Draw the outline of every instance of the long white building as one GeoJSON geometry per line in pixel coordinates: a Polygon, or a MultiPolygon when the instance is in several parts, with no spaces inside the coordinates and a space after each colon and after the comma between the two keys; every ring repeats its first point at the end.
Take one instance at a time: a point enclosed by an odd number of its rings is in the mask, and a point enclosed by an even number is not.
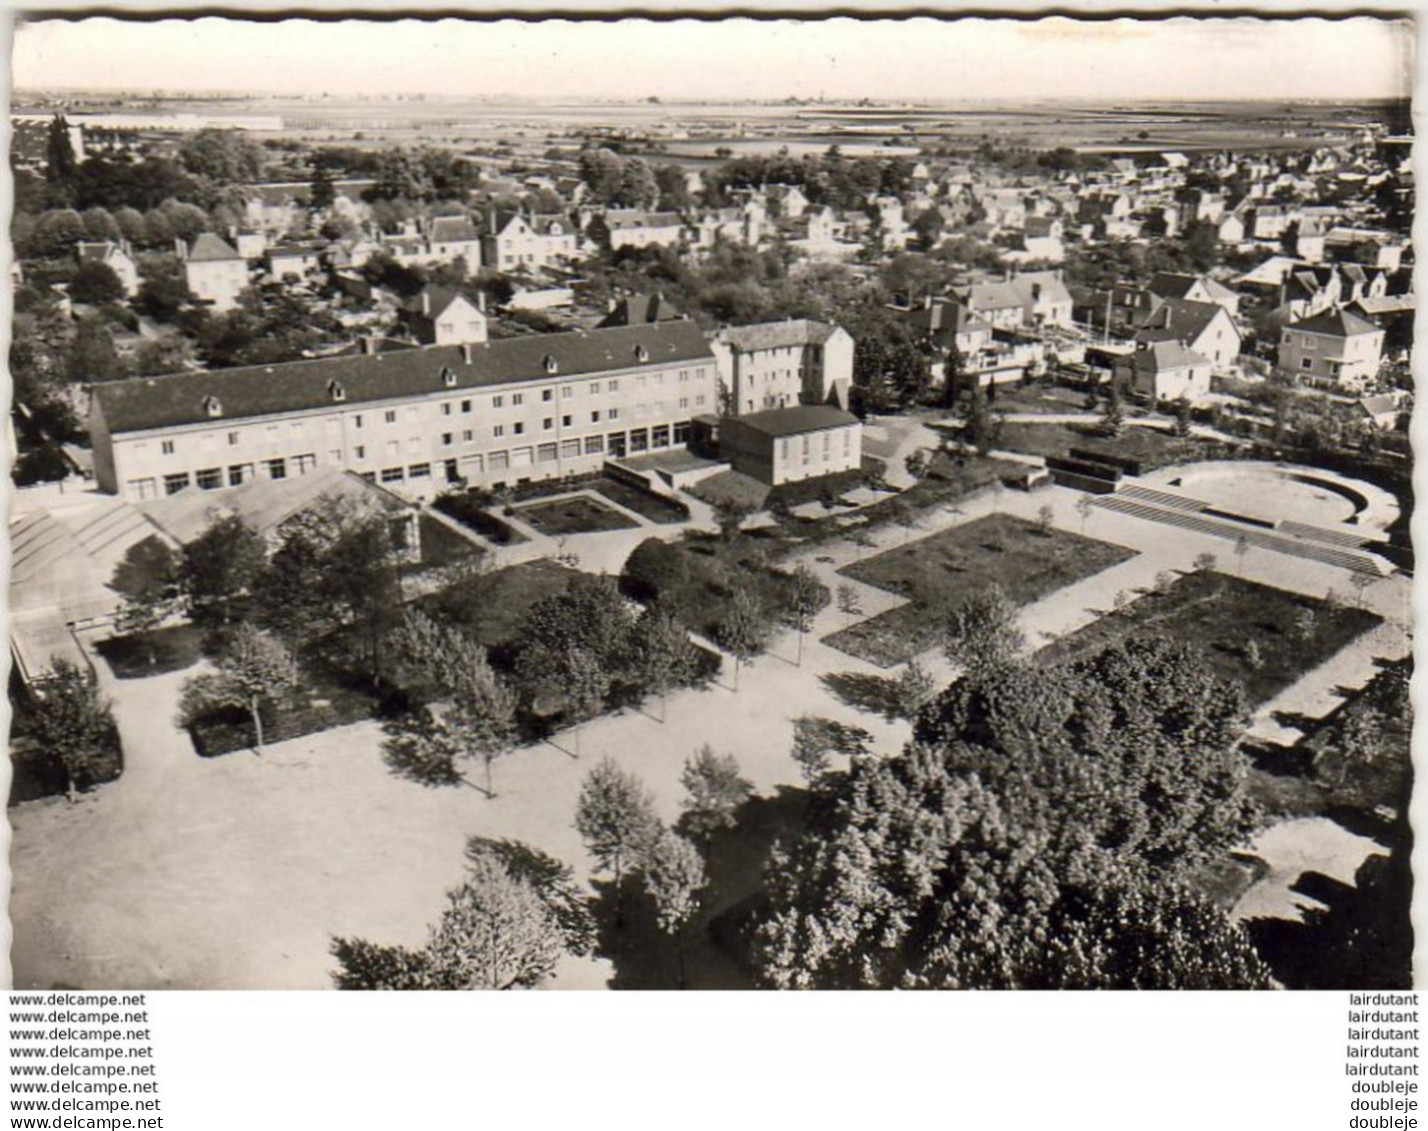
{"type": "Polygon", "coordinates": [[[348,469],[413,497],[427,498],[458,484],[496,486],[598,470],[604,460],[685,445],[691,418],[717,409],[715,356],[694,322],[676,321],[616,328],[118,381],[92,387],[89,420],[97,483],[101,489],[137,501],[176,493],[191,486],[211,492],[261,479],[280,480],[328,467],[348,469]]]}

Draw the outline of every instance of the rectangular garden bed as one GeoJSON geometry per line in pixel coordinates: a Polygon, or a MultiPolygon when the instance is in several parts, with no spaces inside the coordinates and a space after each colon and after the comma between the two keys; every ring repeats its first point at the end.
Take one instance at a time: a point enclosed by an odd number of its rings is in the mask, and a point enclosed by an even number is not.
{"type": "Polygon", "coordinates": [[[892,667],[938,644],[945,610],[961,598],[996,584],[1018,605],[1028,604],[1134,556],[1133,550],[1057,529],[1044,530],[1035,524],[1008,515],[994,514],[907,544],[845,567],[839,573],[908,599],[908,604],[855,624],[826,638],[825,643],[882,667],[892,667]]]}
{"type": "Polygon", "coordinates": [[[1182,575],[1164,589],[1144,595],[1042,650],[1037,659],[1049,665],[1092,653],[1134,635],[1156,633],[1187,642],[1201,649],[1220,677],[1242,685],[1252,706],[1269,700],[1382,621],[1371,611],[1289,592],[1214,571],[1199,571],[1182,575]]]}
{"type": "Polygon", "coordinates": [[[636,528],[637,524],[613,508],[600,503],[586,495],[577,495],[571,497],[521,506],[516,511],[516,516],[542,534],[555,537],[565,535],[636,528]]]}

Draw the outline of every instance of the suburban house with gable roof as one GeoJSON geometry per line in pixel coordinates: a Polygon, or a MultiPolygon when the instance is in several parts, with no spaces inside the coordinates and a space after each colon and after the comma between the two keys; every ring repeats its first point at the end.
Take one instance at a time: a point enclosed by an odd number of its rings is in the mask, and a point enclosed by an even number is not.
{"type": "Polygon", "coordinates": [[[576,259],[578,252],[578,235],[574,223],[562,216],[537,214],[516,210],[505,212],[492,211],[488,219],[487,230],[481,241],[482,263],[494,269],[508,272],[523,269],[538,270],[562,265],[576,259]]]}
{"type": "Polygon", "coordinates": [[[176,239],[176,251],[183,264],[186,281],[190,291],[200,300],[210,304],[221,313],[236,307],[239,294],[250,285],[248,263],[236,250],[216,234],[206,232],[200,234],[190,245],[176,239]]]}
{"type": "Polygon", "coordinates": [[[1225,372],[1234,366],[1241,350],[1241,333],[1224,307],[1215,303],[1168,298],[1162,301],[1158,307],[1141,321],[1135,333],[1135,342],[1177,341],[1210,361],[1216,371],[1225,372]]]}
{"type": "Polygon", "coordinates": [[[424,345],[448,345],[468,343],[485,343],[488,339],[488,326],[482,303],[474,304],[457,289],[428,286],[400,313],[401,320],[416,341],[424,345]]]}
{"type": "Polygon", "coordinates": [[[1281,375],[1354,389],[1362,388],[1376,377],[1382,356],[1385,333],[1382,329],[1346,310],[1325,310],[1309,318],[1294,322],[1283,329],[1279,346],[1277,368],[1281,375]]]}
{"type": "Polygon", "coordinates": [[[1183,273],[1158,272],[1152,278],[1146,289],[1151,294],[1161,299],[1175,299],[1203,303],[1212,303],[1223,307],[1232,318],[1238,315],[1240,296],[1236,291],[1206,276],[1183,273]]]}
{"type": "Polygon", "coordinates": [[[1154,402],[1184,399],[1193,404],[1202,402],[1210,392],[1212,365],[1208,358],[1188,348],[1177,340],[1139,341],[1135,350],[1117,361],[1114,371],[1114,379],[1134,395],[1154,402]]]}
{"type": "Polygon", "coordinates": [[[99,263],[110,268],[118,278],[126,296],[132,298],[138,293],[140,282],[138,268],[131,254],[131,248],[127,241],[107,241],[81,241],[76,244],[76,253],[79,264],[99,263]]]}

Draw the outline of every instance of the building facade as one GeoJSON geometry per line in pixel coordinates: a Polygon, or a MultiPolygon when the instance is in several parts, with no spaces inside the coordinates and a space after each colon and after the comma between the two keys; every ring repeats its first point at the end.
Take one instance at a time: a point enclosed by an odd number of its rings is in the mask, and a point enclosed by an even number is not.
{"type": "Polygon", "coordinates": [[[721,390],[728,415],[741,415],[803,404],[846,403],[852,380],[854,340],[838,325],[803,319],[727,328],[718,332],[710,343],[717,360],[721,390]]]}
{"type": "Polygon", "coordinates": [[[595,471],[605,460],[684,445],[692,416],[716,408],[715,358],[695,324],[682,321],[450,346],[442,346],[99,384],[92,389],[89,420],[98,486],[135,501],[173,494],[190,487],[216,491],[264,478],[278,480],[329,468],[350,470],[412,498],[428,498],[462,484],[492,487],[595,471]]]}
{"type": "Polygon", "coordinates": [[[861,468],[861,422],[849,412],[826,405],[803,405],[723,419],[719,423],[719,452],[736,470],[773,486],[861,468]]]}
{"type": "Polygon", "coordinates": [[[1289,325],[1282,332],[1278,355],[1278,370],[1283,376],[1307,379],[1312,382],[1337,385],[1352,389],[1361,389],[1376,377],[1382,356],[1385,333],[1375,325],[1345,310],[1324,312],[1289,325]]]}

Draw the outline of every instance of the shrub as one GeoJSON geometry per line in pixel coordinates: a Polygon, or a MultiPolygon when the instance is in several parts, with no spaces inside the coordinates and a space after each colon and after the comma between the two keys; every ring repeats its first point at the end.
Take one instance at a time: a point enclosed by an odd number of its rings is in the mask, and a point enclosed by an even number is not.
{"type": "Polygon", "coordinates": [[[649,602],[685,583],[689,576],[687,556],[678,548],[655,538],[648,538],[640,543],[632,552],[626,562],[621,575],[621,589],[628,597],[645,602],[649,602]]]}

